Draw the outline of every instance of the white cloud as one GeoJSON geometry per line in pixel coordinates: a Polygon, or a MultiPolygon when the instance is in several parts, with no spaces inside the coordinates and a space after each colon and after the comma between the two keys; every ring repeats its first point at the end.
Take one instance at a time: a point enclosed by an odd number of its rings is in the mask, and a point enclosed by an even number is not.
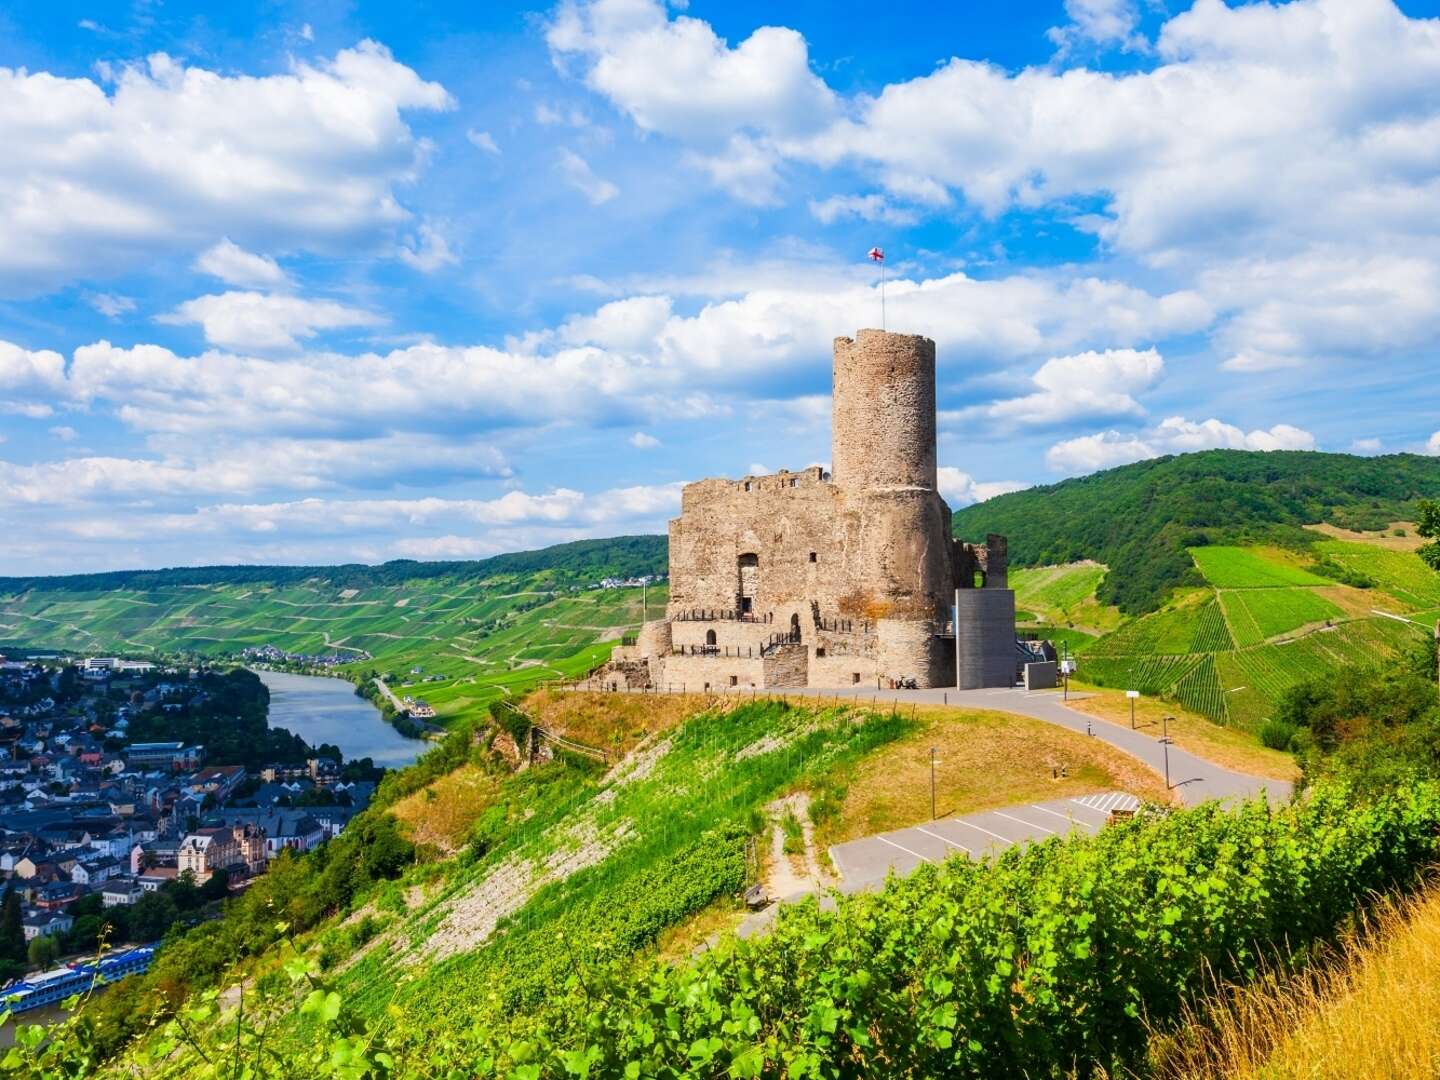
{"type": "Polygon", "coordinates": [[[632,446],[638,449],[652,449],[661,445],[660,440],[644,432],[637,431],[631,435],[627,441],[632,446]]]}
{"type": "Polygon", "coordinates": [[[136,310],[136,302],[131,298],[115,294],[100,292],[86,292],[84,296],[85,301],[100,314],[112,319],[136,310]]]}
{"type": "Polygon", "coordinates": [[[1116,46],[1128,50],[1145,50],[1149,42],[1136,32],[1139,20],[1139,10],[1136,0],[1065,0],[1064,8],[1070,22],[1063,26],[1052,28],[1046,33],[1062,57],[1085,43],[1098,46],[1116,46]]]}
{"type": "Polygon", "coordinates": [[[421,223],[416,236],[401,246],[397,253],[400,259],[410,267],[424,273],[431,273],[444,266],[457,264],[459,260],[444,235],[428,223],[421,223]]]}
{"type": "MultiPolygon", "coordinates": [[[[1440,97],[1440,37],[1434,20],[1409,18],[1390,0],[1299,0],[1278,4],[1199,0],[1163,25],[1152,65],[1119,73],[1037,66],[1013,73],[991,63],[953,58],[922,76],[842,99],[811,71],[805,41],[795,32],[767,26],[733,49],[700,20],[668,14],[653,0],[600,0],[565,5],[550,30],[551,52],[644,129],[673,137],[716,182],[747,202],[779,203],[788,164],[859,173],[879,195],[841,194],[815,203],[823,218],[884,213],[878,195],[939,214],[986,214],[1051,206],[1097,237],[1104,251],[1163,270],[1182,286],[1192,282],[1221,317],[1214,338],[1229,371],[1250,372],[1352,356],[1383,356],[1426,348],[1440,332],[1440,97]],[[750,79],[733,74],[764,55],[750,79]]],[[[1063,46],[1142,48],[1136,0],[1067,0],[1071,22],[1056,32],[1063,46]]]]}
{"type": "Polygon", "coordinates": [[[207,342],[225,348],[269,350],[298,348],[300,339],[310,339],[323,330],[378,326],[385,320],[372,313],[326,300],[314,300],[252,292],[230,291],[196,298],[183,303],[172,313],[159,317],[160,322],[178,325],[201,324],[207,342]]]}
{"type": "Polygon", "coordinates": [[[572,187],[581,192],[595,206],[601,205],[615,198],[620,191],[615,184],[596,175],[584,159],[569,149],[563,148],[559,152],[559,167],[562,174],[572,187]]]}
{"type": "Polygon", "coordinates": [[[954,467],[940,466],[937,470],[939,492],[952,507],[959,507],[985,501],[999,495],[1028,488],[1030,484],[1008,481],[978,482],[968,473],[954,467]]]}
{"type": "Polygon", "coordinates": [[[1440,456],[1440,430],[1431,435],[1426,445],[1426,453],[1433,456],[1440,456]]]}
{"type": "Polygon", "coordinates": [[[1351,442],[1350,449],[1351,453],[1363,455],[1372,455],[1381,453],[1383,449],[1383,442],[1378,438],[1360,438],[1351,442]]]}
{"type": "Polygon", "coordinates": [[[75,428],[67,425],[60,425],[49,428],[49,431],[51,435],[63,442],[69,442],[74,440],[78,437],[78,433],[75,428]]]}
{"type": "Polygon", "coordinates": [[[1212,418],[1198,423],[1179,417],[1170,417],[1148,431],[1138,435],[1107,431],[1065,440],[1051,447],[1045,456],[1048,467],[1055,471],[1075,475],[1164,455],[1222,448],[1265,451],[1284,450],[1314,450],[1317,443],[1310,432],[1288,424],[1277,424],[1269,429],[1256,429],[1249,432],[1212,418]]]}
{"type": "Polygon", "coordinates": [[[486,131],[471,128],[466,131],[466,139],[478,149],[493,155],[500,155],[502,151],[491,134],[486,131]]]}
{"type": "Polygon", "coordinates": [[[553,53],[562,60],[578,59],[587,84],[610,99],[643,129],[720,145],[740,130],[790,135],[815,130],[835,114],[838,106],[834,93],[810,70],[806,40],[791,28],[761,27],[733,49],[705,22],[681,15],[671,21],[660,4],[646,0],[595,0],[589,3],[566,2],[558,11],[546,36],[553,53]]]}
{"type": "Polygon", "coordinates": [[[0,139],[9,150],[0,160],[0,185],[8,195],[0,204],[0,292],[26,296],[96,270],[119,272],[158,253],[197,250],[224,234],[251,251],[279,245],[316,251],[371,244],[404,223],[409,216],[396,200],[395,188],[417,176],[425,150],[401,116],[407,110],[442,110],[454,104],[445,89],[395,61],[383,46],[367,41],[318,63],[296,61],[288,73],[261,77],[219,74],[158,53],[116,71],[113,93],[92,80],[0,67],[0,139]]]}
{"type": "Polygon", "coordinates": [[[1002,428],[1051,426],[1070,421],[1144,415],[1145,410],[1133,395],[1151,387],[1163,372],[1163,359],[1154,348],[1145,350],[1117,349],[1058,357],[1047,360],[1031,378],[1036,390],[1030,394],[961,410],[942,418],[947,422],[962,422],[982,418],[1002,428]]]}
{"type": "Polygon", "coordinates": [[[225,238],[201,254],[195,261],[195,269],[219,279],[230,285],[246,288],[285,289],[292,285],[289,277],[272,258],[247,251],[225,238]]]}
{"type": "Polygon", "coordinates": [[[809,207],[811,214],[822,223],[828,225],[842,219],[851,217],[861,220],[900,226],[915,224],[918,220],[918,214],[912,210],[896,207],[885,196],[873,193],[861,196],[836,195],[822,200],[810,200],[809,207]]]}

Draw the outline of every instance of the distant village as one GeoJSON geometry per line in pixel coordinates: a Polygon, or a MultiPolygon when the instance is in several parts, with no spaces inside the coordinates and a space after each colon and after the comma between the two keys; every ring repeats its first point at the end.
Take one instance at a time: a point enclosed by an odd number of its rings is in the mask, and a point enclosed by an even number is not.
{"type": "MultiPolygon", "coordinates": [[[[26,956],[0,959],[40,967],[67,953],[92,948],[101,911],[133,941],[154,940],[202,903],[244,888],[286,849],[301,853],[337,835],[372,800],[377,770],[344,765],[334,747],[308,756],[304,743],[284,731],[254,733],[256,702],[232,697],[237,678],[255,678],[108,658],[0,658],[0,868],[6,905],[13,909],[18,899],[26,956]],[[242,752],[217,753],[197,739],[134,739],[132,730],[212,730],[218,737],[243,721],[252,725],[242,752]],[[282,760],[226,760],[273,750],[282,760]]],[[[4,908],[0,908],[0,955],[5,952],[4,908]]],[[[264,723],[264,696],[258,701],[258,721],[264,723]]]]}

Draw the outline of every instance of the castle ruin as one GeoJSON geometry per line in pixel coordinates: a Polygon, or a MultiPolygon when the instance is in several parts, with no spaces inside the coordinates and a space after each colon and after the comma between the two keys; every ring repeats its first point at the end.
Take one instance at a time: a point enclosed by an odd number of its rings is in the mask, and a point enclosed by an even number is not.
{"type": "Polygon", "coordinates": [[[635,645],[616,648],[604,685],[702,689],[885,686],[912,678],[921,687],[1011,686],[1016,673],[1015,598],[1006,583],[1006,538],[991,535],[983,548],[958,541],[951,536],[951,512],[937,491],[935,344],[922,336],[863,330],[834,342],[831,473],[819,467],[736,480],[706,479],[683,488],[681,515],[669,524],[670,595],[665,618],[644,624],[635,645]]]}

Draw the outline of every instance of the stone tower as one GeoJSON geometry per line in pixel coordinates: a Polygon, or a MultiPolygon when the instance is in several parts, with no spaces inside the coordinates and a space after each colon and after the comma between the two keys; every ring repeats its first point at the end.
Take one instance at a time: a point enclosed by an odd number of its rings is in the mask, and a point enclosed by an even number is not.
{"type": "Polygon", "coordinates": [[[957,659],[966,666],[966,685],[1010,685],[1014,677],[1013,595],[1004,589],[1004,540],[996,537],[983,549],[952,540],[950,511],[937,491],[936,346],[929,338],[868,329],[834,340],[832,465],[737,479],[710,478],[684,487],[680,516],[670,522],[670,593],[665,619],[646,624],[635,645],[616,648],[607,682],[701,689],[798,686],[881,687],[912,678],[922,687],[956,685],[957,659]],[[957,589],[985,596],[957,600],[957,589]],[[1002,594],[1011,597],[1008,627],[1002,594]]]}
{"type": "Polygon", "coordinates": [[[921,336],[890,333],[871,329],[858,331],[855,339],[840,337],[834,341],[832,412],[832,475],[835,483],[852,491],[914,488],[935,491],[937,482],[936,435],[936,354],[934,342],[921,336]]]}

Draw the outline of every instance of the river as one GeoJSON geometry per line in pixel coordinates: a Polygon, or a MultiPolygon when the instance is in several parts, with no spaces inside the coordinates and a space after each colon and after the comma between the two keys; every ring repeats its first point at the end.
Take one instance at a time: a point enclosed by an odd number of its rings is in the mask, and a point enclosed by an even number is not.
{"type": "Polygon", "coordinates": [[[347,760],[370,757],[377,766],[399,768],[413,763],[431,745],[424,740],[408,738],[384,721],[379,710],[367,700],[355,695],[353,683],[340,679],[262,670],[257,673],[270,691],[269,724],[273,727],[283,727],[302,738],[314,748],[326,743],[339,747],[347,760]]]}

